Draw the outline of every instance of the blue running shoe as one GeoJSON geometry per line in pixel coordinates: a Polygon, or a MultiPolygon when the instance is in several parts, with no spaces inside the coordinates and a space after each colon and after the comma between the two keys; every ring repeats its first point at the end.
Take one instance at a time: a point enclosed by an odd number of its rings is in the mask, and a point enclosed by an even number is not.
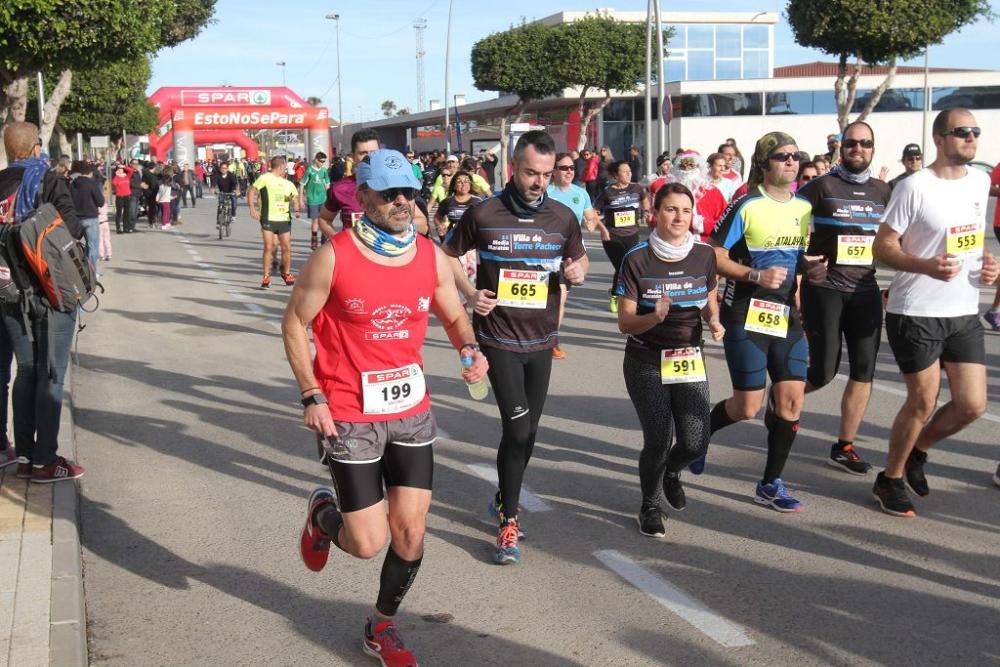
{"type": "Polygon", "coordinates": [[[691,473],[695,475],[701,475],[704,471],[705,466],[706,462],[706,456],[702,456],[689,464],[688,468],[691,473]]]}
{"type": "Polygon", "coordinates": [[[516,519],[511,519],[500,526],[498,533],[494,558],[494,562],[499,565],[516,564],[520,564],[521,557],[518,545],[518,525],[516,519]]]}
{"type": "Polygon", "coordinates": [[[758,482],[755,493],[754,501],[763,505],[767,505],[780,512],[788,513],[801,511],[803,507],[802,503],[794,498],[787,492],[781,479],[776,479],[771,484],[765,484],[758,482]]]}
{"type": "MultiPolygon", "coordinates": [[[[488,512],[490,517],[498,521],[498,524],[502,524],[505,519],[501,516],[503,513],[503,507],[498,490],[488,507],[488,512]]],[[[519,539],[525,539],[525,533],[519,524],[519,539]]],[[[519,507],[519,511],[524,508],[519,507]]]]}
{"type": "Polygon", "coordinates": [[[990,310],[984,314],[983,318],[990,326],[993,331],[1000,331],[1000,312],[992,310],[990,310]]]}

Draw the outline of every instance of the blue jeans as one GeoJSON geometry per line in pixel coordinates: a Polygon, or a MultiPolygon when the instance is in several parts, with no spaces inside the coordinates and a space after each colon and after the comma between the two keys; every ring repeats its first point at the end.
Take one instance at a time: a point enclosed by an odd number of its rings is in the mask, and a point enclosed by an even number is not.
{"type": "Polygon", "coordinates": [[[64,390],[64,382],[77,321],[77,312],[67,313],[43,309],[29,318],[30,332],[26,331],[19,306],[3,308],[3,325],[18,364],[12,395],[14,441],[17,455],[26,458],[34,464],[43,465],[54,463],[57,457],[58,439],[64,390]],[[52,368],[49,364],[50,343],[52,347],[52,368]]]}
{"type": "Polygon", "coordinates": [[[99,254],[99,241],[100,231],[98,218],[83,218],[80,221],[84,228],[86,237],[88,259],[92,266],[95,273],[97,273],[98,260],[99,254]]]}

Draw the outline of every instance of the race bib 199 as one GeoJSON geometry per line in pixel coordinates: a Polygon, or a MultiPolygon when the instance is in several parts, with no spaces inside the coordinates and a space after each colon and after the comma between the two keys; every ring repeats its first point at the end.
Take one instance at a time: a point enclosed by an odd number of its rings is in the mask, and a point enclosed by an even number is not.
{"type": "Polygon", "coordinates": [[[400,368],[378,371],[362,372],[363,410],[364,414],[395,414],[404,412],[420,404],[426,393],[425,381],[420,365],[412,364],[400,368]]]}
{"type": "Polygon", "coordinates": [[[985,243],[985,237],[984,227],[979,224],[969,224],[965,225],[948,226],[946,248],[946,253],[957,255],[961,254],[982,253],[985,243]]]}
{"type": "Polygon", "coordinates": [[[837,264],[842,265],[869,266],[873,265],[873,248],[874,236],[855,236],[839,235],[837,247],[837,264]]]}
{"type": "Polygon", "coordinates": [[[696,347],[674,349],[663,349],[661,355],[661,384],[674,384],[707,381],[701,349],[696,347]]]}
{"type": "Polygon", "coordinates": [[[506,307],[534,309],[543,309],[547,306],[549,271],[526,271],[501,269],[497,292],[497,304],[506,307]]]}
{"type": "Polygon", "coordinates": [[[745,330],[785,339],[788,331],[790,306],[754,298],[750,302],[745,323],[745,330]]]}
{"type": "Polygon", "coordinates": [[[614,211],[614,227],[630,227],[636,225],[636,211],[634,210],[614,211]]]}

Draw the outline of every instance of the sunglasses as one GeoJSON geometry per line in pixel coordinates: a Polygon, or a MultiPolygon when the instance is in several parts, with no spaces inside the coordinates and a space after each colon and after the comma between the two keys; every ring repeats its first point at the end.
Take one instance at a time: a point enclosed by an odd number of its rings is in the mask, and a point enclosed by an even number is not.
{"type": "Polygon", "coordinates": [[[471,184],[471,180],[466,178],[459,178],[454,181],[456,185],[467,184],[471,184]]]}
{"type": "Polygon", "coordinates": [[[918,155],[916,156],[908,156],[903,160],[908,161],[920,161],[922,160],[922,156],[918,155]]]}
{"type": "Polygon", "coordinates": [[[800,157],[796,154],[798,153],[787,152],[773,153],[769,158],[771,161],[780,162],[786,162],[791,161],[798,162],[800,157]]]}
{"type": "Polygon", "coordinates": [[[859,146],[866,149],[870,149],[874,147],[874,141],[871,139],[847,139],[842,142],[842,147],[849,149],[854,148],[859,146]]]}
{"type": "Polygon", "coordinates": [[[941,136],[953,136],[962,139],[966,139],[971,135],[976,138],[981,137],[981,128],[977,126],[963,126],[953,128],[941,134],[941,136]]]}
{"type": "Polygon", "coordinates": [[[810,175],[804,175],[806,176],[802,176],[800,180],[804,182],[806,182],[811,181],[814,177],[810,175]]]}
{"type": "Polygon", "coordinates": [[[561,165],[557,166],[558,171],[566,172],[575,171],[575,166],[571,165],[561,165]]]}
{"type": "Polygon", "coordinates": [[[398,187],[376,192],[386,204],[395,201],[399,195],[403,195],[407,201],[413,201],[415,198],[417,193],[415,189],[411,188],[398,187]]]}

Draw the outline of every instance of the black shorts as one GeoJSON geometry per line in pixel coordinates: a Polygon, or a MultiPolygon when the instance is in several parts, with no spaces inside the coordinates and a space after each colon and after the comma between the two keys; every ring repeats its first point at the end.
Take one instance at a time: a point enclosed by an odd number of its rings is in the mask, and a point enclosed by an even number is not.
{"type": "Polygon", "coordinates": [[[849,364],[849,375],[852,380],[868,383],[873,381],[883,322],[883,312],[879,290],[843,292],[833,289],[810,285],[803,281],[801,292],[801,308],[804,328],[809,344],[809,369],[806,377],[813,387],[823,387],[833,379],[839,368],[842,350],[841,339],[846,342],[849,364]]]}
{"type": "Polygon", "coordinates": [[[905,374],[912,374],[927,369],[939,360],[947,362],[985,364],[984,330],[977,315],[941,318],[911,316],[887,313],[885,320],[887,338],[901,372],[905,374]]]}
{"type": "Polygon", "coordinates": [[[323,439],[323,459],[328,466],[336,489],[341,512],[357,511],[381,502],[384,497],[383,487],[403,486],[431,490],[433,478],[433,443],[437,437],[436,425],[432,412],[428,410],[420,414],[405,418],[380,422],[335,422],[338,433],[336,440],[323,439]]]}
{"type": "Polygon", "coordinates": [[[291,221],[286,222],[261,222],[261,230],[274,233],[278,235],[289,234],[291,230],[291,221]]]}
{"type": "Polygon", "coordinates": [[[994,226],[994,233],[999,243],[1000,241],[1000,226],[994,226]]]}

